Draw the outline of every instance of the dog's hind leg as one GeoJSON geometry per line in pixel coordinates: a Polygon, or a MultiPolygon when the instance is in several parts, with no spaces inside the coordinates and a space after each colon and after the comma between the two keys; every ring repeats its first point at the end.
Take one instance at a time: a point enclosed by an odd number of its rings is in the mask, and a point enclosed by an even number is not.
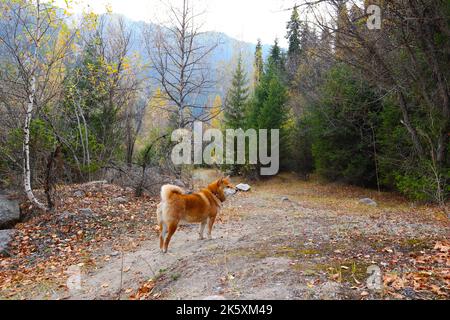
{"type": "Polygon", "coordinates": [[[204,239],[204,235],[203,237],[205,227],[206,227],[207,222],[206,220],[202,222],[200,226],[199,235],[199,240],[203,240],[204,239]]]}
{"type": "Polygon", "coordinates": [[[169,244],[171,239],[177,228],[178,224],[178,222],[171,222],[168,227],[168,232],[166,238],[165,236],[164,245],[163,253],[167,253],[168,247],[169,244]]]}
{"type": "Polygon", "coordinates": [[[211,216],[213,217],[209,217],[208,222],[208,239],[211,240],[212,238],[212,234],[211,236],[213,226],[216,218],[216,216],[211,216]]]}
{"type": "Polygon", "coordinates": [[[160,228],[160,238],[159,236],[160,242],[160,250],[163,251],[164,240],[165,240],[167,233],[167,228],[165,223],[164,222],[160,222],[159,226],[160,228]]]}

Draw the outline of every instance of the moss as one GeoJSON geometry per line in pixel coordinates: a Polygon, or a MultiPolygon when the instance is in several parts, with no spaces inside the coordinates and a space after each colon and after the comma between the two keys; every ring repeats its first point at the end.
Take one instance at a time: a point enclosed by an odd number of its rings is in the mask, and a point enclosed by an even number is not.
{"type": "Polygon", "coordinates": [[[276,248],[240,248],[227,252],[227,257],[248,257],[256,259],[264,259],[270,257],[286,257],[294,260],[311,256],[318,255],[322,252],[316,249],[307,248],[299,247],[301,248],[283,246],[276,248]]]}
{"type": "Polygon", "coordinates": [[[358,260],[345,260],[338,263],[333,264],[328,266],[327,270],[331,276],[339,275],[337,282],[345,282],[349,283],[362,282],[366,280],[369,275],[367,272],[368,267],[372,264],[358,260]]]}
{"type": "Polygon", "coordinates": [[[427,239],[423,239],[409,238],[411,239],[406,239],[402,240],[400,244],[402,248],[406,250],[407,251],[418,251],[429,248],[430,244],[428,240],[427,239]]]}
{"type": "Polygon", "coordinates": [[[277,249],[275,253],[275,256],[285,256],[294,259],[300,258],[306,256],[312,255],[316,255],[320,253],[318,250],[314,249],[303,248],[299,249],[299,248],[286,247],[282,247],[278,249],[277,249]]]}

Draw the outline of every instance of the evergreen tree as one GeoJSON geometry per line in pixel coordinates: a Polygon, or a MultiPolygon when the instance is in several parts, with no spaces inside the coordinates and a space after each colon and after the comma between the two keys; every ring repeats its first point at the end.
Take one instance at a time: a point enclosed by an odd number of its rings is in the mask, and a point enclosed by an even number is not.
{"type": "Polygon", "coordinates": [[[247,103],[249,92],[247,76],[242,64],[242,58],[240,54],[238,61],[237,67],[233,76],[232,85],[227,95],[227,104],[225,109],[224,116],[225,123],[228,128],[236,129],[245,127],[245,110],[247,103]]]}
{"type": "Polygon", "coordinates": [[[319,175],[333,181],[339,181],[366,186],[377,186],[376,156],[374,152],[375,133],[379,124],[379,116],[382,106],[374,90],[368,83],[362,82],[361,75],[345,65],[338,64],[328,72],[326,81],[320,91],[324,93],[318,103],[309,107],[306,120],[310,126],[313,140],[312,149],[316,170],[319,175]]]}
{"type": "Polygon", "coordinates": [[[259,83],[262,77],[263,73],[264,62],[263,61],[263,56],[261,40],[259,38],[258,40],[255,52],[254,71],[254,84],[256,87],[259,83]]]}
{"type": "Polygon", "coordinates": [[[292,13],[291,18],[287,25],[287,34],[286,38],[289,42],[288,54],[289,58],[298,58],[301,53],[301,27],[302,27],[298,11],[298,6],[294,6],[292,13]]]}
{"type": "MultiPolygon", "coordinates": [[[[249,110],[247,116],[247,127],[255,129],[280,129],[280,148],[280,154],[285,154],[284,146],[287,146],[281,141],[283,141],[285,134],[284,126],[286,121],[286,115],[287,90],[280,76],[279,70],[275,63],[269,63],[259,85],[255,89],[254,95],[249,104],[249,110]]],[[[256,175],[259,171],[257,166],[246,166],[246,174],[252,176],[256,175]]],[[[283,155],[280,160],[283,166],[283,155]]]]}
{"type": "Polygon", "coordinates": [[[278,39],[275,39],[274,45],[272,46],[267,66],[272,71],[276,71],[282,80],[284,80],[285,65],[286,61],[286,56],[285,54],[280,47],[278,43],[278,39]]]}
{"type": "Polygon", "coordinates": [[[272,63],[279,64],[281,61],[282,56],[280,47],[279,47],[278,43],[278,39],[275,39],[274,44],[271,49],[270,54],[270,59],[272,63]]]}
{"type": "Polygon", "coordinates": [[[268,69],[264,75],[262,82],[256,93],[256,102],[257,106],[255,116],[257,129],[281,129],[286,119],[285,105],[287,101],[287,91],[279,74],[278,66],[274,63],[268,65],[268,69]]]}

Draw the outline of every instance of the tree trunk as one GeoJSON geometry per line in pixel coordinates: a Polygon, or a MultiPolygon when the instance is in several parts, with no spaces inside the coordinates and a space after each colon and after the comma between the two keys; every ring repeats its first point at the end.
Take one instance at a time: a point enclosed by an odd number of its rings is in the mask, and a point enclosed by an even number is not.
{"type": "Polygon", "coordinates": [[[48,208],[37,199],[34,194],[31,187],[31,179],[30,156],[30,127],[36,94],[36,73],[38,53],[40,34],[40,1],[37,0],[36,7],[37,12],[36,19],[36,23],[35,46],[34,50],[33,61],[30,72],[30,84],[28,96],[27,112],[26,113],[24,128],[23,154],[24,160],[23,170],[24,176],[24,190],[30,202],[42,210],[47,211],[48,208]]]}
{"type": "Polygon", "coordinates": [[[34,105],[34,100],[36,92],[36,79],[33,74],[31,77],[31,86],[29,96],[25,121],[24,128],[24,140],[23,144],[24,162],[23,168],[24,174],[24,190],[30,202],[35,205],[40,209],[46,211],[47,207],[38,200],[35,196],[32,190],[31,185],[31,180],[30,157],[30,150],[29,146],[30,140],[30,127],[32,116],[33,109],[34,105]]]}

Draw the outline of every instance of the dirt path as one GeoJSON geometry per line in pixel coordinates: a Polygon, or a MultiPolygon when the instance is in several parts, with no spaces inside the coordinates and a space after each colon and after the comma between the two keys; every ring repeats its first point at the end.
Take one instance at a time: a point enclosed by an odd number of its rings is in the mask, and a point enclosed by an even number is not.
{"type": "MultiPolygon", "coordinates": [[[[371,265],[376,265],[384,272],[406,274],[416,270],[410,256],[432,249],[435,240],[444,239],[450,234],[448,221],[410,214],[408,209],[395,203],[381,204],[375,208],[356,203],[358,199],[351,194],[346,198],[317,194],[315,189],[305,190],[290,179],[281,177],[270,183],[260,183],[254,186],[251,192],[238,194],[230,198],[223,207],[221,215],[222,221],[216,224],[213,233],[213,240],[197,240],[198,226],[183,226],[174,236],[167,255],[160,254],[156,238],[140,243],[138,250],[113,256],[102,266],[82,276],[82,290],[74,290],[54,298],[83,299],[117,299],[121,288],[121,298],[127,298],[150,278],[157,279],[151,297],[164,299],[333,299],[387,298],[386,292],[368,290],[366,286],[367,268],[371,265]]],[[[427,298],[405,284],[396,294],[395,298],[427,298]]]]}

